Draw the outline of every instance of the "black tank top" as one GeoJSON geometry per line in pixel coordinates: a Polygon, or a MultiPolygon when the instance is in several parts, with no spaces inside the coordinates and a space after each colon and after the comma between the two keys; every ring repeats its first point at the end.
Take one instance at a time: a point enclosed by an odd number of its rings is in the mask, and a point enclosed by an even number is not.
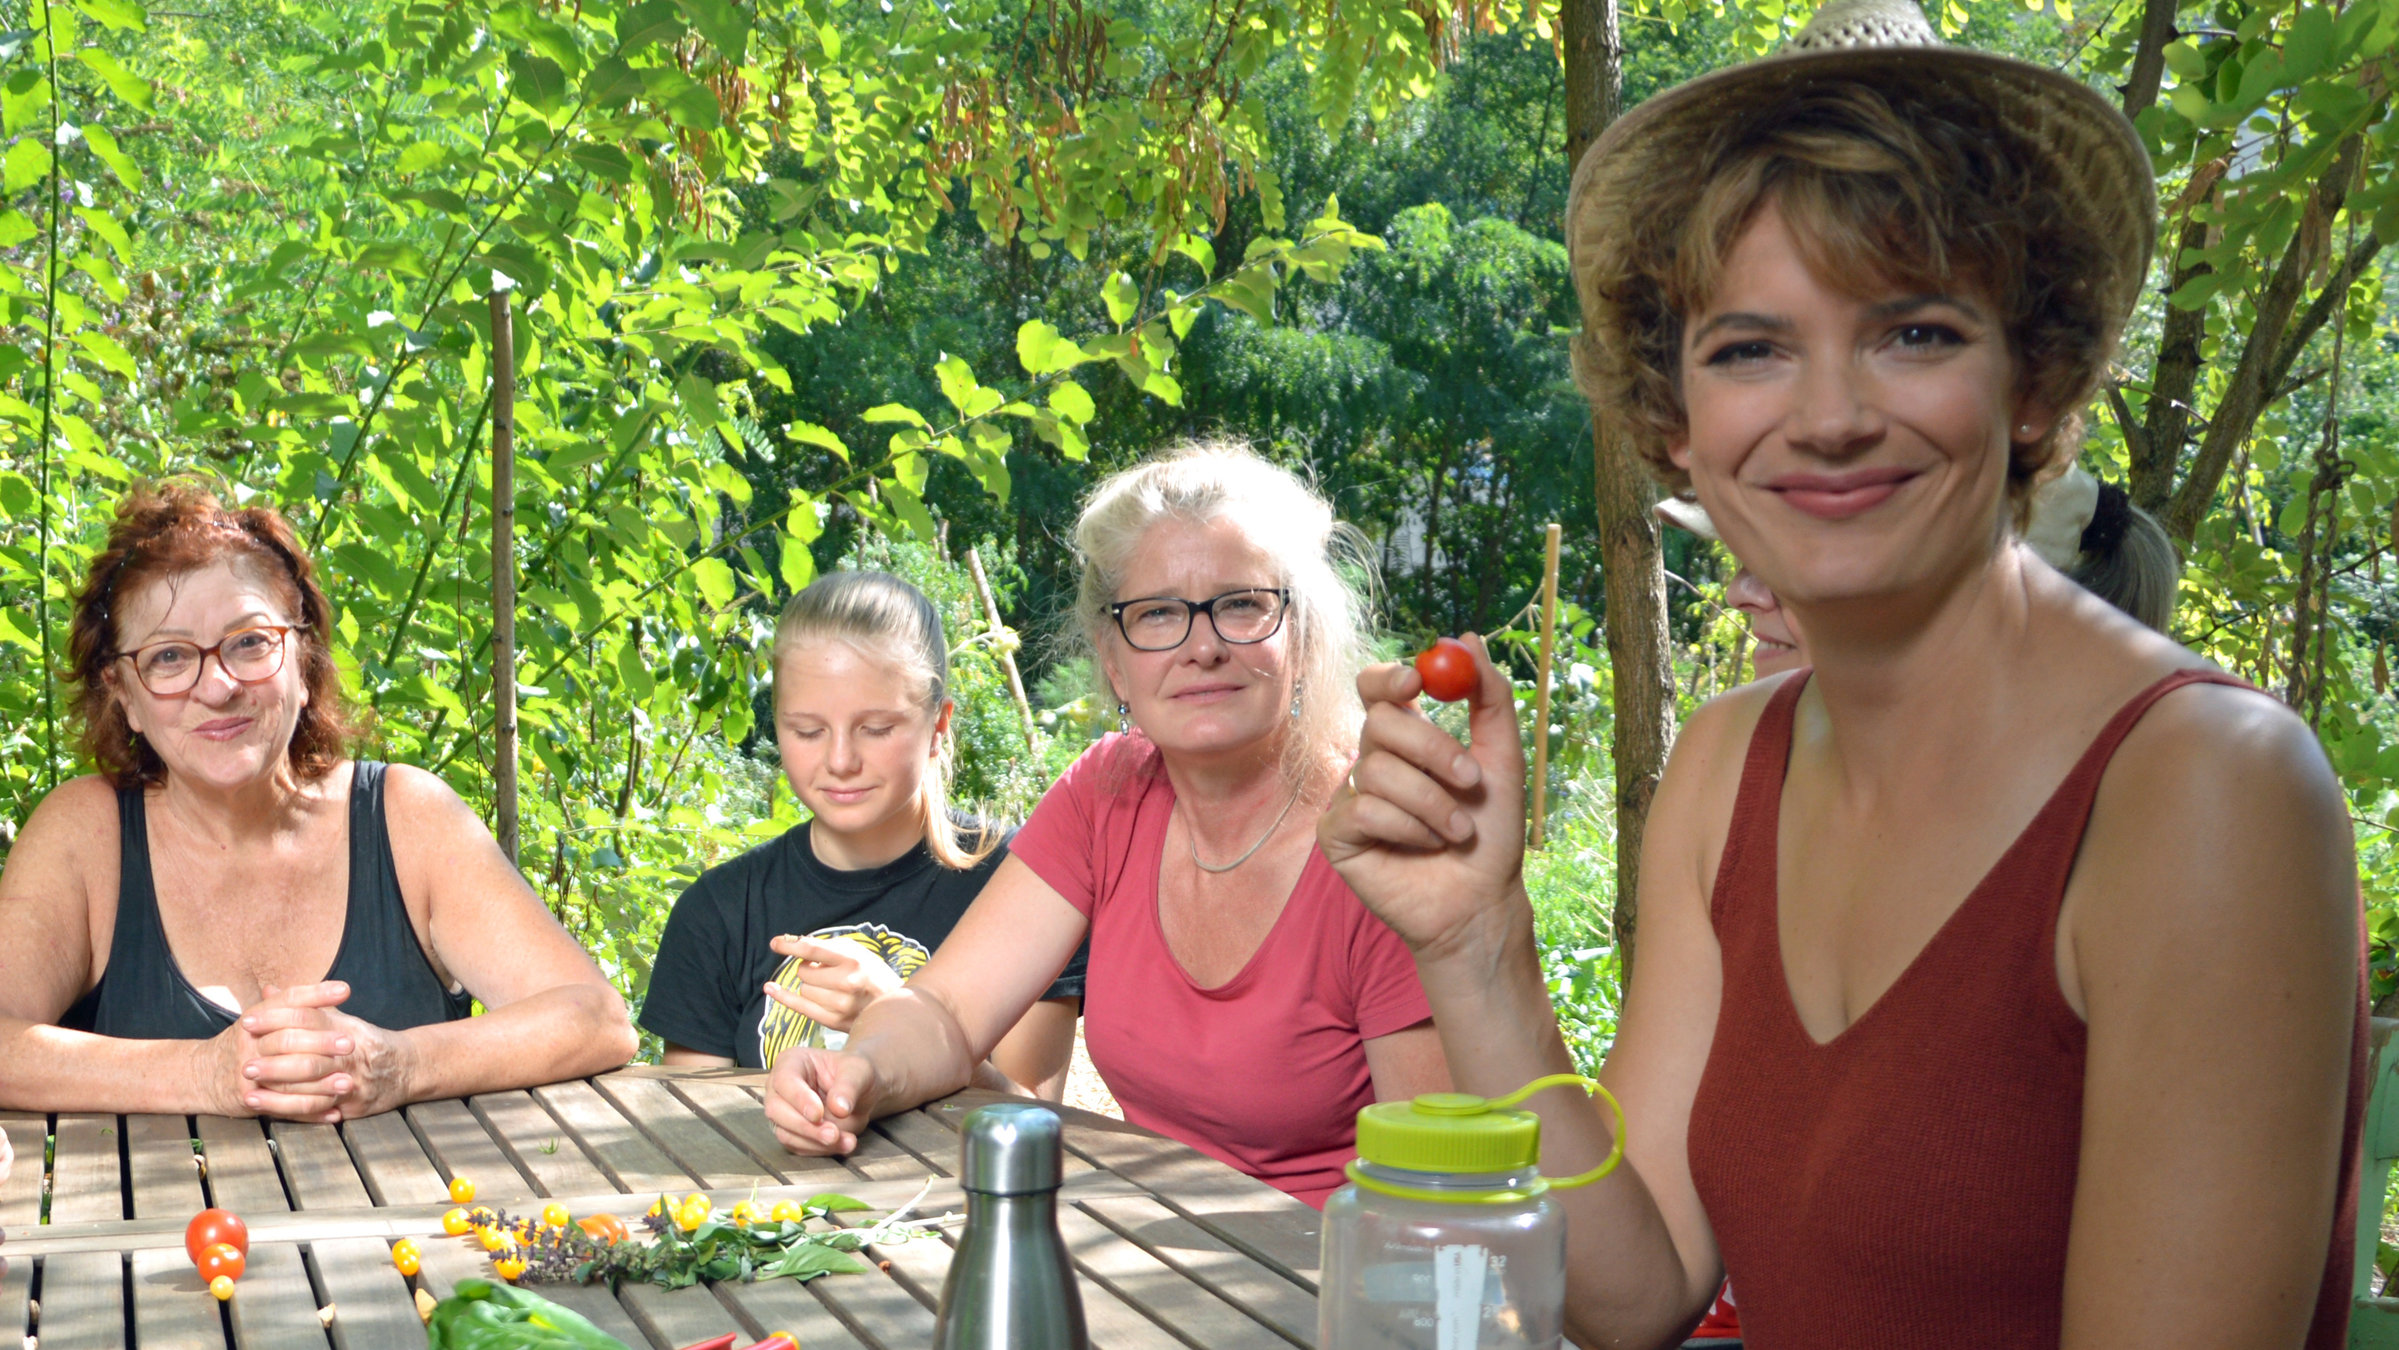
{"type": "MultiPolygon", "coordinates": [[[[350,857],[346,920],[342,940],[325,979],[346,981],[353,991],[340,1010],[378,1027],[396,1030],[467,1017],[472,1007],[468,993],[445,990],[414,932],[394,871],[384,810],[384,764],[359,760],[355,763],[348,829],[350,857]]],[[[148,846],[144,792],[139,788],[118,791],[121,871],[111,955],[99,982],[61,1017],[61,1027],[134,1039],[207,1039],[225,1031],[238,1015],[202,995],[185,977],[168,946],[159,914],[148,846]]]]}

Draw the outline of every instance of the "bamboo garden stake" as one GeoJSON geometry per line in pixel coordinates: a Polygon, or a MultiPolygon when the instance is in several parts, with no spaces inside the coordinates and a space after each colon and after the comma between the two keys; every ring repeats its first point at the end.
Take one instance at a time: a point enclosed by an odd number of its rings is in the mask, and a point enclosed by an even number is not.
{"type": "Polygon", "coordinates": [[[492,541],[494,748],[495,835],[502,849],[513,865],[520,859],[518,784],[518,723],[515,685],[513,435],[515,377],[511,305],[508,289],[496,285],[490,295],[493,364],[492,423],[492,541]]]}
{"type": "Polygon", "coordinates": [[[970,547],[966,552],[967,565],[983,606],[990,630],[994,634],[1013,700],[1018,708],[1029,747],[1036,744],[1036,724],[1008,635],[977,549],[970,547]]]}
{"type": "Polygon", "coordinates": [[[1545,843],[1546,783],[1548,762],[1552,672],[1557,604],[1557,584],[1560,558],[1561,526],[1552,522],[1546,529],[1539,658],[1536,690],[1535,753],[1529,845],[1536,850],[1545,843]]]}

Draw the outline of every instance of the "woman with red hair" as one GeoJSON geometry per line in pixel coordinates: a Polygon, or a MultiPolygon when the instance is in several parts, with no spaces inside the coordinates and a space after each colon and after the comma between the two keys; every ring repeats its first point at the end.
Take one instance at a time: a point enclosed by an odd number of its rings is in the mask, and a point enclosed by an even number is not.
{"type": "Polygon", "coordinates": [[[36,807],[0,881],[0,1107],[23,1110],[258,1115],[328,1122],[378,1113],[417,1100],[500,1090],[599,1072],[627,1061],[637,1045],[622,1001],[578,945],[545,910],[472,812],[442,780],[420,770],[351,759],[326,597],[288,524],[270,508],[230,509],[200,484],[137,486],[122,503],[75,606],[70,646],[75,711],[95,774],[62,784],[36,807]]]}

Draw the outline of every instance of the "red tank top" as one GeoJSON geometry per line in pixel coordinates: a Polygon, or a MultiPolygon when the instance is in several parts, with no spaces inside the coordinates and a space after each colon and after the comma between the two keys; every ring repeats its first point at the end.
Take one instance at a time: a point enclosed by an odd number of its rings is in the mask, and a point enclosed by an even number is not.
{"type": "MultiPolygon", "coordinates": [[[[2192,682],[2245,684],[2215,672],[2181,671],[2148,687],[2114,716],[2036,817],[1890,989],[1832,1043],[1814,1044],[1791,1002],[1779,944],[1776,877],[1779,806],[1803,675],[1778,688],[1754,730],[1711,903],[1726,995],[1689,1124],[1690,1169],[1740,1301],[1746,1341],[1760,1350],[2057,1346],[2061,1331],[2063,1276],[2079,1156],[2087,1029],[2058,988],[2053,941],[2060,902],[2100,780],[2118,744],[2158,697],[2192,682]]],[[[2336,1350],[2346,1342],[2365,1069],[2363,962],[2332,1245],[2306,1346],[2336,1350]]]]}

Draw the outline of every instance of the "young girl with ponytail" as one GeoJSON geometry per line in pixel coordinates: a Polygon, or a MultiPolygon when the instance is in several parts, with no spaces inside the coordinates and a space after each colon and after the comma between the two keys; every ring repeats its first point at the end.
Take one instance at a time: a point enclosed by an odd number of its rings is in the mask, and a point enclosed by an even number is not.
{"type": "MultiPolygon", "coordinates": [[[[665,1063],[768,1068],[785,1049],[842,1045],[853,1019],[877,998],[898,988],[940,945],[1006,854],[998,834],[950,812],[947,801],[950,716],[946,635],[936,609],[914,586],[885,572],[855,570],[824,577],[793,598],[779,619],[774,642],[775,731],[788,782],[813,817],[779,837],[705,872],[676,902],[660,944],[640,1023],[666,1040],[665,1063]]],[[[1083,958],[1080,953],[992,1054],[992,1065],[1011,1082],[1055,1100],[1061,1094],[1082,992],[1083,958]]]]}

